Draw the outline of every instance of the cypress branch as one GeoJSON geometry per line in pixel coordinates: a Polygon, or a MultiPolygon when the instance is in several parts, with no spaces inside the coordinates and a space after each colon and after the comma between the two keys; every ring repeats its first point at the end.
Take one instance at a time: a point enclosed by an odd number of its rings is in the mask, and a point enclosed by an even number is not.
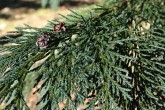
{"type": "Polygon", "coordinates": [[[88,16],[84,16],[76,12],[72,11],[72,15],[65,17],[67,23],[61,23],[56,20],[52,21],[46,26],[42,28],[38,28],[27,25],[17,28],[16,33],[21,33],[19,37],[15,38],[7,37],[4,39],[0,39],[0,43],[5,41],[18,44],[9,46],[1,45],[1,52],[9,51],[11,54],[1,55],[0,58],[0,103],[5,104],[5,109],[29,109],[25,97],[24,91],[27,76],[32,73],[36,74],[36,79],[34,81],[33,88],[36,88],[34,94],[39,93],[40,95],[37,105],[39,109],[59,109],[59,103],[64,103],[64,109],[77,109],[82,104],[86,105],[86,109],[91,109],[99,107],[102,109],[115,109],[120,110],[124,109],[128,110],[157,109],[164,109],[165,95],[165,90],[164,86],[165,82],[165,41],[164,12],[163,1],[149,0],[140,1],[136,0],[126,1],[110,2],[109,7],[105,6],[101,6],[95,9],[94,13],[90,12],[88,16]]]}

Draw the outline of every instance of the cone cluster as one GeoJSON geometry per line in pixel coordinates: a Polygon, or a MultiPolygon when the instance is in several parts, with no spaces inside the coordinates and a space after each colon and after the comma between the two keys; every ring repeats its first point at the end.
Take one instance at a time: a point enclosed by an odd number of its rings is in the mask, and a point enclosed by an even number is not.
{"type": "MultiPolygon", "coordinates": [[[[36,44],[40,49],[44,49],[50,46],[51,42],[51,35],[47,34],[42,34],[44,35],[39,35],[41,36],[37,39],[36,44]]],[[[53,30],[56,34],[60,34],[66,31],[66,27],[65,24],[60,22],[60,23],[54,25],[53,30]]]]}

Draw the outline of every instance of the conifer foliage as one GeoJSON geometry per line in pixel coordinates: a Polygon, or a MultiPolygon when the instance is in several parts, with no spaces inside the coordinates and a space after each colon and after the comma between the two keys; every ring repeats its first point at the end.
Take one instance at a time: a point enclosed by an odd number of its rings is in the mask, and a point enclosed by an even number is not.
{"type": "Polygon", "coordinates": [[[59,105],[59,102],[64,102],[64,109],[69,109],[73,110],[82,104],[86,105],[86,109],[92,110],[90,109],[98,108],[108,110],[161,110],[165,109],[165,25],[165,9],[163,0],[130,0],[120,1],[114,2],[110,1],[109,5],[99,6],[86,17],[73,11],[71,15],[67,16],[65,24],[57,21],[52,21],[46,26],[42,28],[33,27],[26,25],[26,27],[17,28],[17,33],[21,33],[22,35],[16,38],[9,36],[5,39],[1,39],[1,42],[8,42],[18,44],[6,46],[0,45],[0,52],[10,52],[9,54],[1,55],[0,58],[0,103],[5,103],[5,109],[29,109],[24,98],[23,90],[25,87],[25,78],[30,72],[38,73],[35,82],[34,87],[38,86],[38,83],[42,82],[41,86],[35,91],[41,94],[41,97],[37,104],[39,109],[48,110],[58,109],[59,105]],[[7,72],[5,68],[10,68],[7,72]]]}

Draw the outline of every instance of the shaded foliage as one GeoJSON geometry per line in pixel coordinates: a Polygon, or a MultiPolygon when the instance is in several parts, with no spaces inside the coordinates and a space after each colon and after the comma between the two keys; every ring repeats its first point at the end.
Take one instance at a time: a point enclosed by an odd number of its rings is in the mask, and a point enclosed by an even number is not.
{"type": "Polygon", "coordinates": [[[15,39],[9,38],[5,40],[19,44],[15,46],[1,46],[1,51],[9,51],[13,53],[1,56],[0,57],[0,71],[1,75],[0,82],[0,102],[6,102],[6,109],[20,109],[24,107],[27,107],[22,94],[26,76],[30,72],[41,72],[36,79],[34,87],[40,82],[43,82],[40,88],[37,89],[36,92],[42,93],[42,97],[38,103],[38,106],[43,109],[53,109],[58,108],[58,104],[66,99],[65,108],[75,110],[80,104],[84,104],[88,106],[86,109],[91,109],[98,106],[103,109],[138,110],[164,109],[165,95],[165,91],[164,87],[165,81],[165,26],[163,0],[146,0],[142,1],[136,0],[114,2],[110,2],[111,5],[99,6],[86,17],[76,12],[72,12],[73,14],[66,17],[66,31],[61,34],[54,32],[53,27],[58,21],[55,20],[50,22],[46,27],[38,28],[29,26],[17,28],[18,32],[22,33],[23,35],[15,39]],[[47,34],[51,37],[52,45],[45,49],[39,49],[35,44],[38,37],[47,34]],[[33,63],[44,58],[46,58],[43,64],[36,67],[32,67],[33,63]],[[8,67],[12,68],[3,75],[3,71],[8,67]],[[85,102],[84,100],[88,99],[92,97],[92,100],[85,102]]]}

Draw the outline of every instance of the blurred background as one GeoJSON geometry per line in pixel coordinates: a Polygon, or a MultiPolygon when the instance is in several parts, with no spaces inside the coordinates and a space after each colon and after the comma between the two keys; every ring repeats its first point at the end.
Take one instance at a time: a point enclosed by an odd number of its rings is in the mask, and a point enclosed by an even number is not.
{"type": "Polygon", "coordinates": [[[6,32],[11,31],[13,31],[15,27],[20,27],[25,25],[23,24],[27,24],[31,26],[38,27],[42,27],[48,23],[48,21],[50,21],[56,18],[60,18],[61,16],[58,14],[66,15],[70,13],[71,12],[67,9],[76,10],[81,8],[81,9],[89,5],[92,5],[97,3],[102,0],[0,0],[0,37],[2,37],[6,35],[6,32]]]}

